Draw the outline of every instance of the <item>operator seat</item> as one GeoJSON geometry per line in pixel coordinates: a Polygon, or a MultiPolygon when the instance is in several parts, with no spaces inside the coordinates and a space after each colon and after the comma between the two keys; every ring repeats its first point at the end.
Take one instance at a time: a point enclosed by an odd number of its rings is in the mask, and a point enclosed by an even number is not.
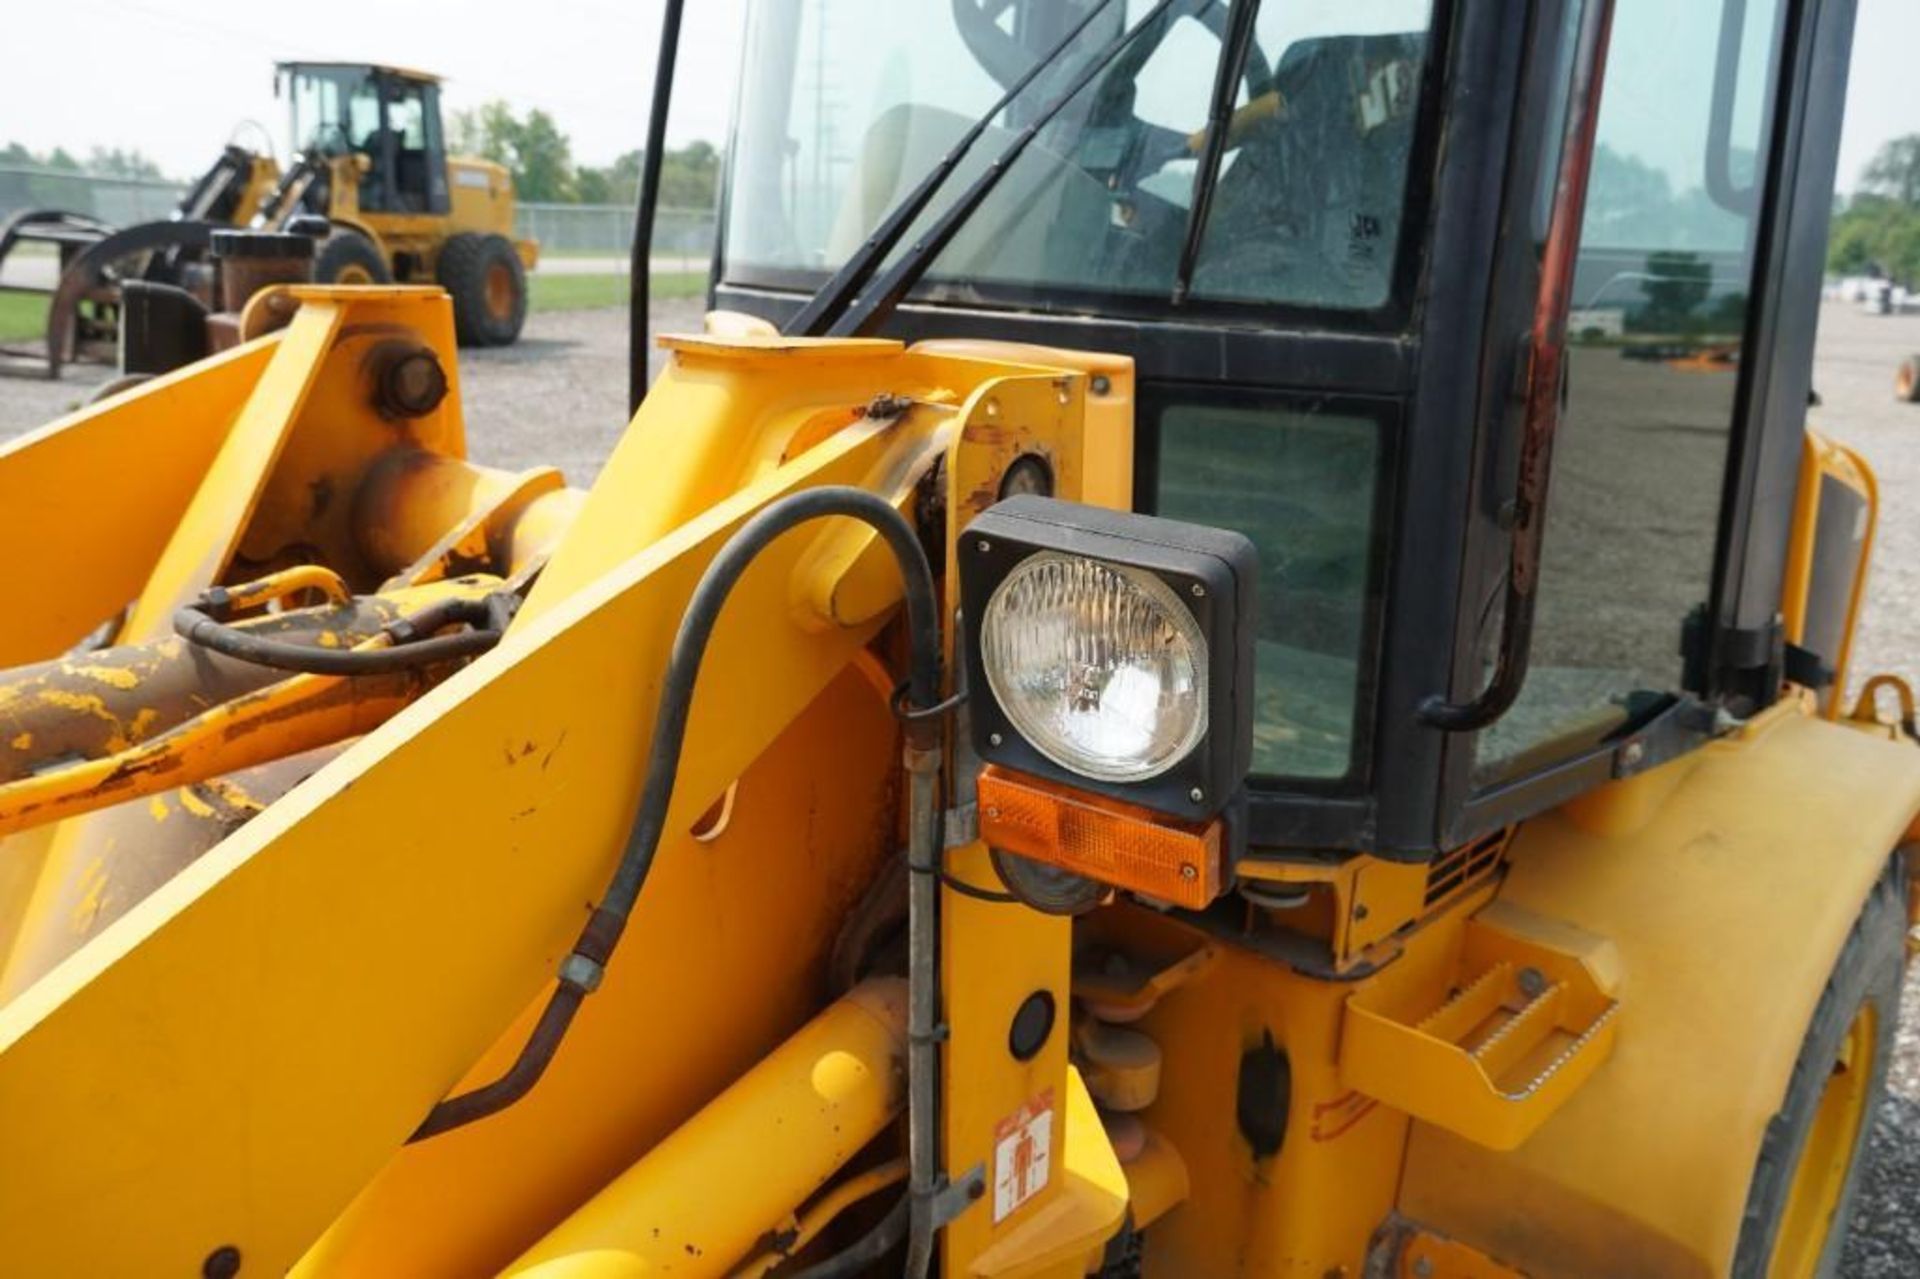
{"type": "Polygon", "coordinates": [[[1272,76],[1283,106],[1277,116],[1250,129],[1218,182],[1206,239],[1195,277],[1196,291],[1212,297],[1282,300],[1298,305],[1361,309],[1376,308],[1389,297],[1419,98],[1425,36],[1417,33],[1303,39],[1289,46],[1272,76]]]}

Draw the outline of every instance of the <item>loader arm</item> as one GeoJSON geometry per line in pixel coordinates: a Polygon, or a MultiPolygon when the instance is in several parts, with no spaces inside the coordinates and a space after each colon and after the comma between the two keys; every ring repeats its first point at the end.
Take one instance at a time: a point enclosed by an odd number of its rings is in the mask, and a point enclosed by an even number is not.
{"type": "MultiPolygon", "coordinates": [[[[674,626],[701,571],[740,523],[778,498],[826,484],[855,485],[909,509],[938,461],[956,476],[994,475],[1020,450],[1042,450],[1078,492],[1087,430],[1117,428],[1116,407],[1087,408],[1083,370],[1048,366],[1032,352],[910,350],[889,341],[731,342],[670,340],[674,358],[497,648],[425,694],[180,871],[0,1007],[0,1114],[11,1137],[0,1208],[10,1267],[109,1274],[197,1268],[225,1248],[264,1270],[290,1267],[335,1223],[307,1264],[320,1270],[469,1273],[503,1265],[793,1030],[814,1008],[837,921],[891,850],[892,683],[868,647],[896,610],[898,578],[864,529],[829,521],[779,538],[754,562],[723,612],[703,665],[659,867],[615,963],[543,1085],[498,1119],[410,1148],[405,1140],[437,1100],[499,1070],[613,861],[625,831],[674,626]],[[694,819],[733,787],[729,833],[697,842],[694,819]],[[847,766],[818,776],[810,761],[831,750],[847,766]]],[[[144,392],[227,420],[206,482],[148,542],[155,565],[131,618],[149,617],[232,573],[234,557],[294,535],[297,479],[357,415],[369,326],[391,341],[402,329],[452,360],[441,301],[361,298],[315,290],[236,408],[231,360],[189,371],[144,392]]],[[[99,429],[108,408],[67,420],[40,448],[99,429]]],[[[337,478],[388,482],[372,445],[337,478]]],[[[441,411],[446,453],[459,453],[457,400],[441,411]]],[[[952,499],[963,514],[998,494],[974,488],[952,499]]]]}

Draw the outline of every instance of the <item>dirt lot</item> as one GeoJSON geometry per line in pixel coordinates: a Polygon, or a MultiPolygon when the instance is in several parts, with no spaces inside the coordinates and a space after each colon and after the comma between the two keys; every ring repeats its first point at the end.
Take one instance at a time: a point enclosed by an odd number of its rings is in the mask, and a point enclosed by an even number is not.
{"type": "MultiPolygon", "coordinates": [[[[1814,383],[1825,404],[1812,414],[1815,424],[1859,448],[1878,472],[1884,510],[1873,559],[1871,594],[1855,654],[1855,674],[1894,670],[1920,685],[1920,648],[1910,632],[1920,620],[1920,405],[1895,404],[1889,391],[1897,361],[1920,350],[1920,317],[1868,317],[1849,307],[1829,304],[1823,314],[1814,383]]],[[[574,484],[588,486],[626,421],[624,319],[618,311],[542,313],[531,318],[526,339],[514,348],[463,355],[462,380],[471,450],[478,460],[511,468],[545,462],[559,465],[574,484]]],[[[1920,1275],[1920,968],[1907,989],[1890,1099],[1878,1117],[1872,1145],[1877,1165],[1864,1194],[1843,1273],[1856,1279],[1893,1279],[1920,1275]]],[[[83,401],[101,374],[82,368],[59,383],[0,379],[0,442],[45,422],[83,401]]],[[[698,328],[698,303],[673,301],[659,308],[654,330],[698,328]]],[[[1631,669],[1636,654],[1566,654],[1568,662],[1631,669]]],[[[1578,492],[1559,488],[1570,513],[1582,499],[1578,492]]],[[[1713,396],[1712,383],[1701,382],[1686,395],[1713,396]]],[[[1607,503],[1594,500],[1595,521],[1605,521],[1607,503]]],[[[1625,628],[1588,627],[1618,637],[1625,628]]],[[[1616,375],[1630,380],[1642,374],[1632,369],[1616,375]]],[[[1670,603],[1684,609],[1683,590],[1670,603]]],[[[1637,520],[1640,532],[1659,533],[1637,520]]],[[[1647,599],[1634,610],[1645,617],[1647,599]]]]}

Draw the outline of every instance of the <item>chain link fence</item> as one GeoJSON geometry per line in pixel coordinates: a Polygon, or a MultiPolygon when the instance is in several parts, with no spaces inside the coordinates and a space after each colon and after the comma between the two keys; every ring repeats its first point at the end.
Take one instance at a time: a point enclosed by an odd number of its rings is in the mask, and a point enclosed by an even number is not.
{"type": "MultiPolygon", "coordinates": [[[[170,182],[111,178],[36,167],[0,165],[0,221],[24,209],[51,208],[85,214],[119,226],[167,218],[172,214],[185,188],[170,182]]],[[[634,214],[632,206],[531,203],[517,205],[516,234],[539,241],[544,254],[556,257],[601,257],[625,259],[630,252],[634,214]]],[[[702,270],[709,264],[717,222],[711,209],[658,209],[653,249],[654,260],[680,270],[702,270]]]]}
{"type": "MultiPolygon", "coordinates": [[[[543,257],[592,257],[627,258],[630,253],[635,212],[632,206],[520,203],[517,209],[517,232],[523,237],[539,241],[543,257]]],[[[657,211],[652,247],[653,262],[689,271],[706,269],[714,246],[716,219],[712,210],[662,208],[657,211]]]]}
{"type": "Polygon", "coordinates": [[[110,178],[30,166],[0,166],[0,221],[25,209],[47,208],[60,209],[88,215],[118,226],[166,218],[173,212],[184,190],[180,184],[161,181],[110,178]]]}

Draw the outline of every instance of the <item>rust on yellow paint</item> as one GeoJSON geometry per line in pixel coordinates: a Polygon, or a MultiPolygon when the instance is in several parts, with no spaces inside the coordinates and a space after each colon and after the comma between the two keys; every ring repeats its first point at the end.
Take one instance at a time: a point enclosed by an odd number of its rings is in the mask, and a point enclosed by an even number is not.
{"type": "Polygon", "coordinates": [[[97,718],[109,725],[113,730],[107,741],[107,749],[113,753],[125,750],[129,744],[126,734],[126,727],[98,695],[76,693],[60,689],[45,689],[39,695],[47,704],[79,714],[97,718]]]}
{"type": "Polygon", "coordinates": [[[86,678],[119,690],[131,690],[139,685],[139,677],[133,670],[97,665],[78,665],[68,668],[72,674],[86,678]]]}

